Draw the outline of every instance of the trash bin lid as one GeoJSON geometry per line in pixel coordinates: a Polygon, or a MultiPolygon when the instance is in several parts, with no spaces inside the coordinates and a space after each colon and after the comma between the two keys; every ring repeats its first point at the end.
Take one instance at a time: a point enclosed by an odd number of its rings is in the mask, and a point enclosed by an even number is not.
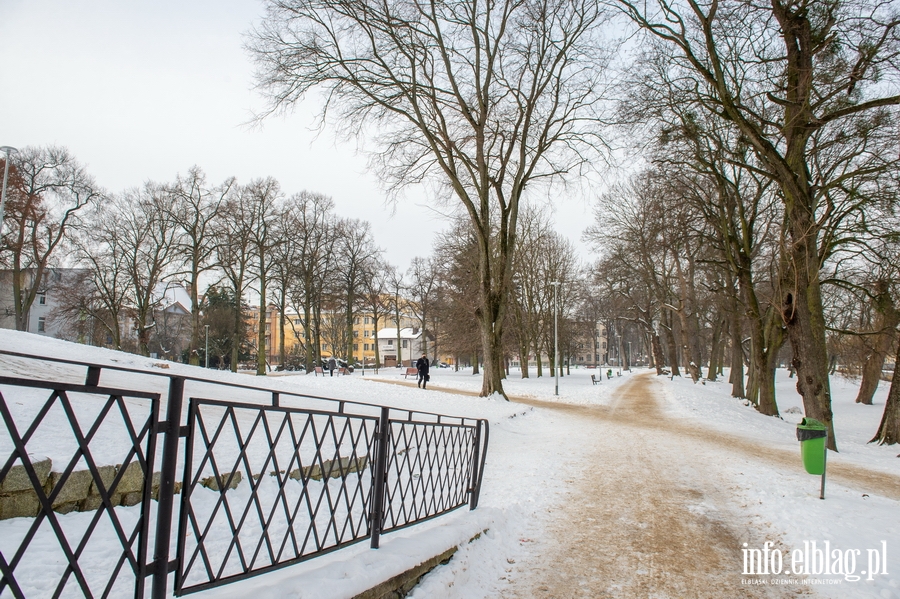
{"type": "Polygon", "coordinates": [[[809,418],[805,418],[797,426],[796,432],[798,440],[802,442],[827,436],[827,427],[821,422],[815,419],[809,418]]]}

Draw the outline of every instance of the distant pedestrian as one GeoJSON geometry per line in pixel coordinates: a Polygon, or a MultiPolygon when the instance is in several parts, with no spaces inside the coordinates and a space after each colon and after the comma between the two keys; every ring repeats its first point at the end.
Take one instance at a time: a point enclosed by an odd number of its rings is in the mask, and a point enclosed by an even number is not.
{"type": "Polygon", "coordinates": [[[330,376],[333,376],[333,373],[337,365],[335,359],[332,355],[332,357],[330,357],[327,363],[328,368],[330,373],[330,376]]]}
{"type": "Polygon", "coordinates": [[[424,352],[421,357],[417,360],[416,365],[418,376],[418,381],[417,385],[423,389],[425,389],[430,376],[429,375],[429,361],[426,354],[424,352]]]}

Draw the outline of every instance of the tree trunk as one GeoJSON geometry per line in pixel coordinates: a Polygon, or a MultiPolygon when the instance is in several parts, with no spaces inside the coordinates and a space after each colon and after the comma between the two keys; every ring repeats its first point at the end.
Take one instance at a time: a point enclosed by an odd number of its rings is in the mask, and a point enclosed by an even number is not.
{"type": "Polygon", "coordinates": [[[788,200],[791,234],[791,262],[794,278],[794,290],[785,292],[783,299],[782,313],[793,351],[792,363],[797,372],[797,390],[803,398],[805,415],[820,421],[828,427],[828,449],[838,451],[834,432],[828,369],[828,358],[820,284],[818,276],[818,260],[815,224],[805,206],[798,207],[788,200]]]}
{"type": "Polygon", "coordinates": [[[676,253],[674,258],[681,294],[680,310],[677,311],[681,322],[683,341],[683,346],[686,353],[687,368],[694,382],[698,382],[702,376],[699,334],[699,322],[696,308],[697,302],[693,282],[694,268],[692,259],[688,257],[687,273],[685,273],[676,253]]]}
{"type": "Polygon", "coordinates": [[[870,442],[876,442],[882,445],[892,445],[900,443],[900,344],[898,348],[894,371],[882,419],[876,434],[870,442]]]}
{"type": "Polygon", "coordinates": [[[663,370],[664,358],[659,335],[654,332],[651,341],[651,346],[657,373],[658,376],[663,374],[663,370]]]}
{"type": "Polygon", "coordinates": [[[189,351],[189,364],[199,366],[200,362],[199,355],[199,348],[200,342],[199,338],[200,322],[199,282],[199,274],[196,267],[198,260],[195,254],[192,260],[192,268],[190,284],[191,314],[191,324],[192,328],[191,333],[189,351]]]}
{"type": "Polygon", "coordinates": [[[235,373],[238,371],[238,364],[240,357],[240,350],[242,338],[243,325],[243,316],[241,296],[242,281],[238,281],[235,287],[235,292],[233,310],[233,326],[232,341],[230,370],[235,373]]]}
{"type": "MultiPolygon", "coordinates": [[[[675,336],[674,326],[663,326],[664,336],[666,343],[666,348],[669,353],[669,361],[672,377],[680,376],[677,347],[675,336]]],[[[668,321],[670,325],[674,325],[671,313],[670,311],[668,314],[668,321]]]]}
{"type": "Polygon", "coordinates": [[[306,349],[304,359],[304,368],[307,373],[312,372],[314,367],[314,354],[312,344],[312,333],[311,312],[311,308],[308,301],[304,300],[303,310],[304,316],[304,344],[306,349]]]}
{"type": "Polygon", "coordinates": [[[286,308],[287,310],[285,298],[287,294],[283,293],[281,305],[279,307],[278,340],[279,338],[279,358],[281,366],[284,367],[287,361],[287,354],[285,340],[286,308]]]}
{"type": "Polygon", "coordinates": [[[525,379],[529,378],[528,359],[529,344],[528,340],[523,337],[521,339],[521,343],[519,347],[520,367],[521,378],[525,379]]]}
{"type": "Polygon", "coordinates": [[[266,375],[266,357],[265,336],[266,312],[266,287],[265,266],[263,259],[260,259],[260,288],[259,311],[257,334],[257,375],[262,376],[266,375]]]}
{"type": "Polygon", "coordinates": [[[855,402],[867,405],[872,405],[873,397],[879,383],[886,356],[896,335],[896,328],[900,319],[900,313],[896,309],[886,281],[877,281],[875,285],[875,295],[873,303],[877,314],[875,332],[871,345],[871,350],[863,365],[860,389],[855,402]]]}
{"type": "Polygon", "coordinates": [[[710,356],[707,378],[710,381],[715,381],[720,367],[719,361],[720,357],[719,347],[721,342],[722,330],[724,327],[724,319],[717,319],[713,331],[711,343],[710,356]]]}

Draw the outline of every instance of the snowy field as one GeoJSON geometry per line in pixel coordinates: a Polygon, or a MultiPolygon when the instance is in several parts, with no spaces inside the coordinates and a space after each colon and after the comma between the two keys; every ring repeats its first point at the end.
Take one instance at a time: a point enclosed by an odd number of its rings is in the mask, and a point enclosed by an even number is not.
{"type": "MultiPolygon", "coordinates": [[[[482,378],[464,370],[433,369],[428,391],[384,383],[404,380],[401,371],[392,369],[340,377],[283,374],[264,378],[209,371],[171,363],[164,374],[183,374],[301,393],[490,420],[491,434],[480,506],[475,512],[463,510],[382,537],[382,548],[374,552],[365,542],[277,572],[201,593],[207,597],[304,598],[348,598],[455,545],[462,546],[450,563],[433,571],[412,593],[413,598],[471,599],[500,596],[511,581],[514,566],[535,558],[549,518],[566,499],[567,485],[584,474],[586,441],[597,433],[592,424],[554,410],[443,392],[448,390],[479,391],[482,378]],[[483,531],[478,541],[468,541],[483,531]]],[[[731,397],[728,383],[693,384],[688,380],[653,378],[654,393],[661,399],[666,416],[676,422],[700,426],[796,454],[796,467],[779,468],[749,456],[727,454],[715,466],[715,477],[728,480],[730,525],[746,532],[745,539],[767,538],[786,550],[802,550],[811,540],[846,552],[860,550],[856,574],[865,569],[867,550],[885,548],[886,562],[875,577],[831,576],[841,584],[824,583],[803,587],[822,597],[900,599],[900,501],[829,481],[826,501],[818,500],[819,479],[802,471],[794,428],[802,416],[801,402],[785,372],[778,371],[778,401],[784,420],[765,417],[731,397]]],[[[837,440],[841,454],[829,454],[829,463],[846,463],[897,475],[900,471],[900,448],[869,445],[882,415],[888,385],[882,381],[872,407],[853,404],[858,383],[835,377],[832,382],[837,440]]],[[[590,378],[597,370],[581,369],[559,379],[559,397],[554,396],[553,377],[522,379],[515,369],[503,386],[511,396],[568,404],[610,406],[617,388],[644,372],[637,371],[592,385],[590,378]]],[[[160,373],[159,361],[8,331],[1,331],[0,349],[58,356],[160,373]]],[[[48,372],[22,372],[21,362],[0,356],[0,373],[47,378],[69,377],[76,383],[83,374],[60,366],[48,366],[48,372]]],[[[713,478],[701,464],[684,474],[689,478],[713,478]]],[[[692,453],[691,440],[684,440],[684,455],[692,453]]],[[[599,466],[598,473],[617,466],[612,462],[599,466]]],[[[159,387],[165,379],[146,379],[159,387]]],[[[117,375],[101,380],[112,385],[117,375]]]]}

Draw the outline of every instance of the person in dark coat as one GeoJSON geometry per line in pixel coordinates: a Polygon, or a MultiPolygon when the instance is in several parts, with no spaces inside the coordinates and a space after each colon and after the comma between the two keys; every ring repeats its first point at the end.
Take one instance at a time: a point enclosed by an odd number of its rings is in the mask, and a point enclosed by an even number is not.
{"type": "Polygon", "coordinates": [[[330,357],[327,363],[328,368],[330,373],[330,376],[332,376],[337,364],[335,359],[332,355],[332,357],[330,357]]]}
{"type": "Polygon", "coordinates": [[[425,390],[427,382],[429,379],[429,361],[426,354],[424,352],[421,357],[416,361],[416,366],[418,374],[418,381],[417,385],[425,390]]]}

